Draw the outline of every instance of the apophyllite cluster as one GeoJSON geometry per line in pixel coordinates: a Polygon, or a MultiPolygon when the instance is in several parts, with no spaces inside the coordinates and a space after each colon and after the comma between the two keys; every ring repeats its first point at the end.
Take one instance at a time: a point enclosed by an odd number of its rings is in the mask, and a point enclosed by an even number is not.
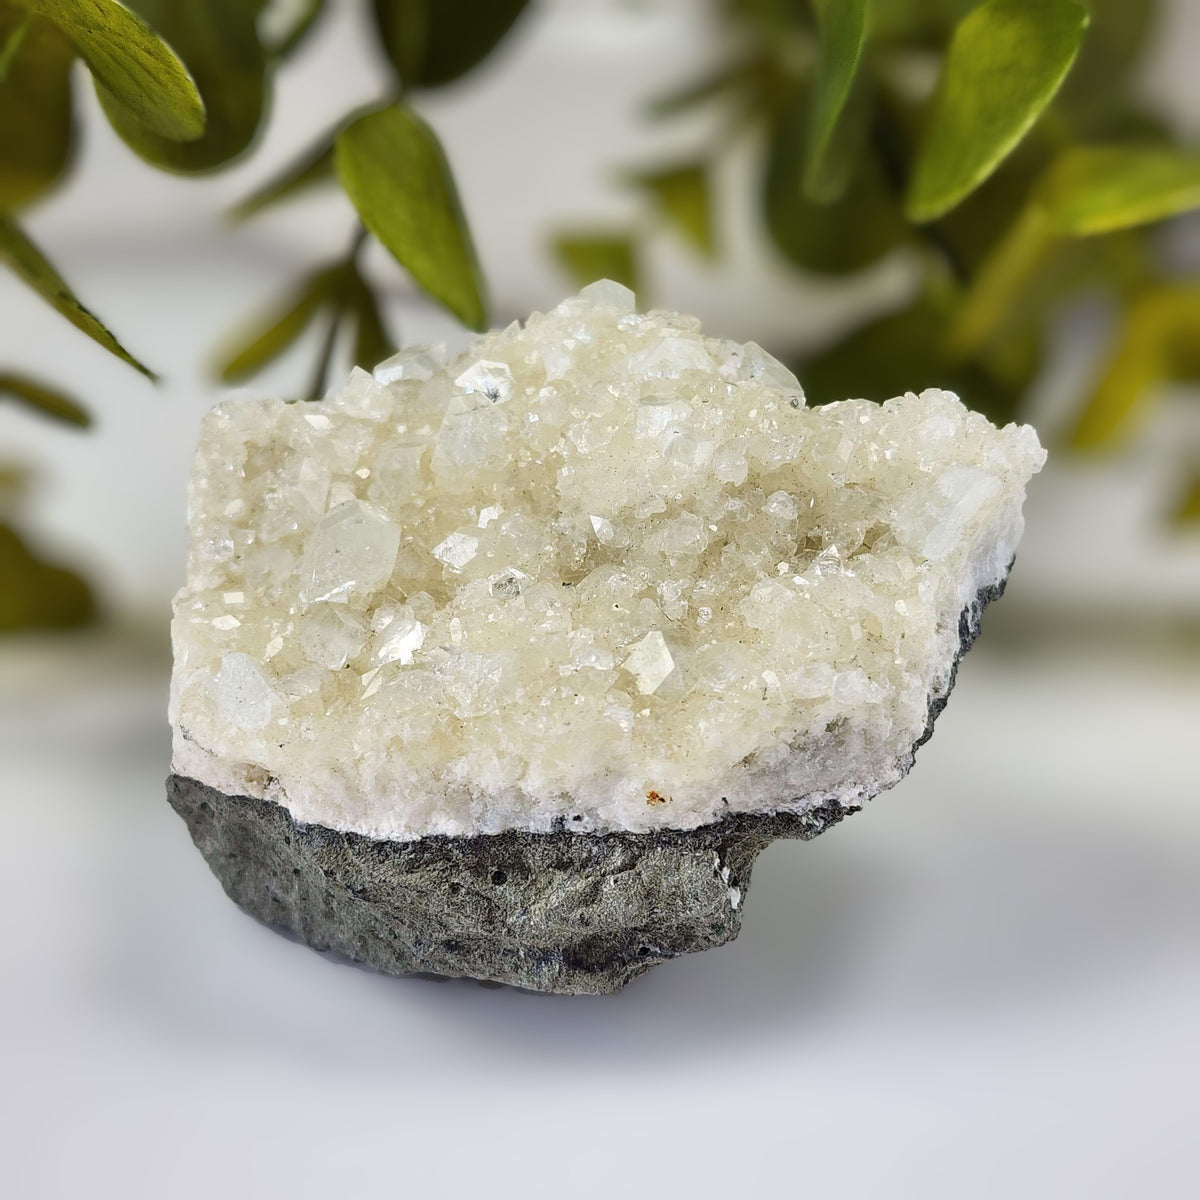
{"type": "Polygon", "coordinates": [[[231,896],[261,918],[386,971],[466,975],[550,991],[611,991],[653,963],[736,935],[754,854],[774,836],[812,836],[904,776],[950,688],[958,658],[977,632],[981,607],[1002,589],[1022,528],[1023,491],[1045,456],[1029,426],[998,429],[943,390],[808,408],[796,377],[761,348],[705,336],[692,316],[636,310],[632,292],[603,281],[546,313],[478,339],[459,355],[412,347],[316,403],[232,398],[205,417],[190,489],[191,544],[186,583],[175,600],[172,799],[231,896]]]}

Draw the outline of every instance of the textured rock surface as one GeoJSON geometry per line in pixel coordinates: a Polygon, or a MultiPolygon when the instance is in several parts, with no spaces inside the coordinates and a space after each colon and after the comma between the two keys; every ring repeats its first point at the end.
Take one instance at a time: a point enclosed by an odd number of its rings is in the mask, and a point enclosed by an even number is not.
{"type": "Polygon", "coordinates": [[[171,776],[167,795],[229,896],[252,916],[293,933],[316,950],[334,951],[384,973],[467,977],[546,992],[580,994],[613,992],[650,967],[678,955],[712,948],[736,937],[753,862],[760,850],[776,837],[812,838],[846,814],[839,806],[818,807],[799,815],[741,815],[691,830],[643,834],[511,833],[465,837],[432,836],[409,842],[382,841],[296,822],[280,804],[249,797],[229,797],[194,780],[171,776]]]}
{"type": "MultiPolygon", "coordinates": [[[[430,836],[414,841],[377,840],[296,821],[285,808],[269,800],[225,794],[196,780],[172,775],[167,796],[230,898],[256,919],[291,932],[316,950],[333,951],[387,974],[431,974],[498,982],[537,991],[578,994],[614,992],[658,962],[725,943],[738,935],[755,858],[776,838],[812,839],[848,814],[837,802],[799,806],[802,811],[735,815],[697,828],[640,833],[514,832],[468,837],[430,836]]],[[[984,607],[1003,592],[1004,581],[980,592],[959,616],[959,643],[949,686],[962,656],[978,636],[984,607]]],[[[947,698],[930,696],[926,727],[906,760],[929,738],[947,698]]]]}

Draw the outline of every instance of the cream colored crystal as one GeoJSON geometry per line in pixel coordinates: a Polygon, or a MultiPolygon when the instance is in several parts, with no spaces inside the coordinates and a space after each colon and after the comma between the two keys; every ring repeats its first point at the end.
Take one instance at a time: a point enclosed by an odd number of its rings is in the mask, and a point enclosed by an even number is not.
{"type": "Polygon", "coordinates": [[[317,404],[228,399],[205,417],[191,483],[188,581],[175,600],[175,769],[232,793],[270,796],[303,820],[390,839],[522,829],[636,830],[694,826],[732,812],[859,804],[903,775],[934,700],[945,694],[959,641],[959,616],[980,591],[1003,580],[1021,532],[1023,488],[1045,458],[1030,427],[995,428],[944,390],[809,409],[794,375],[760,348],[702,336],[694,317],[636,310],[628,290],[605,281],[524,324],[482,336],[456,358],[423,346],[406,350],[317,404]]]}

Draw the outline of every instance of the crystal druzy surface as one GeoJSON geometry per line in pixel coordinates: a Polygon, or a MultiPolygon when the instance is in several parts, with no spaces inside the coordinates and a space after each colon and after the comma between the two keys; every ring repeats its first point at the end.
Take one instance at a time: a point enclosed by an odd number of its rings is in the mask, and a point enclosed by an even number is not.
{"type": "Polygon", "coordinates": [[[952,674],[962,611],[1005,576],[1021,532],[1024,488],[1045,458],[1031,427],[996,428],[945,391],[808,408],[795,376],[760,348],[704,336],[695,318],[667,312],[637,313],[627,290],[604,282],[525,322],[481,337],[455,358],[433,348],[411,348],[315,404],[231,398],[205,417],[190,489],[191,540],[186,583],[174,602],[174,770],[229,794],[259,796],[282,803],[296,819],[382,839],[561,829],[588,832],[688,829],[738,812],[797,812],[819,805],[853,806],[900,779],[952,674]]]}

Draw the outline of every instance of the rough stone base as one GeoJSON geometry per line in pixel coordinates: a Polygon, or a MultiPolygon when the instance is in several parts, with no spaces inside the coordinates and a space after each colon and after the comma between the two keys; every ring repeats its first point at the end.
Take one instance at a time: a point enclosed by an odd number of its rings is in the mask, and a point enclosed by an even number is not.
{"type": "Polygon", "coordinates": [[[230,898],[264,923],[289,930],[314,949],[334,951],[389,974],[429,973],[494,981],[537,991],[576,994],[613,992],[653,965],[672,957],[721,945],[737,936],[753,863],[761,849],[778,837],[812,838],[846,814],[840,807],[817,808],[803,815],[737,816],[689,831],[671,830],[647,834],[509,833],[468,837],[427,837],[414,842],[386,842],[297,822],[278,803],[247,797],[231,797],[187,777],[170,776],[167,796],[230,898]]]}

